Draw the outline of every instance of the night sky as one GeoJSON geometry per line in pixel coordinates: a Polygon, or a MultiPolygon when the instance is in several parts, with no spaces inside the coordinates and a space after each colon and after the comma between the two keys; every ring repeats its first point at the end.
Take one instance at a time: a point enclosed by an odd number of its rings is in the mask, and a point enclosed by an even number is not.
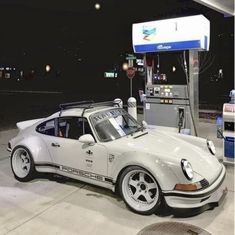
{"type": "MultiPolygon", "coordinates": [[[[206,63],[207,69],[200,74],[200,83],[201,101],[211,103],[215,96],[219,96],[222,103],[233,86],[234,70],[234,53],[233,17],[224,17],[224,15],[192,1],[184,0],[166,0],[162,1],[150,0],[143,1],[105,0],[100,1],[86,0],[52,0],[48,1],[44,0],[0,0],[0,20],[1,24],[0,49],[0,66],[13,66],[18,71],[23,69],[26,79],[34,81],[23,81],[19,83],[11,81],[0,81],[1,89],[8,89],[63,90],[79,92],[96,93],[97,97],[101,93],[107,92],[126,97],[129,89],[129,82],[121,68],[126,53],[133,53],[131,41],[131,29],[132,23],[192,15],[202,14],[211,21],[211,47],[208,53],[202,53],[201,57],[207,59],[206,63]],[[104,80],[103,72],[116,68],[119,73],[118,80],[104,80]],[[216,77],[220,68],[223,68],[223,79],[216,82],[216,77]],[[50,73],[45,74],[45,64],[50,64],[52,69],[50,73]],[[94,7],[96,2],[100,3],[101,9],[97,11],[94,7]],[[207,94],[210,88],[214,88],[214,93],[207,94]],[[32,70],[33,74],[29,75],[32,70]]],[[[134,81],[136,92],[142,85],[143,77],[137,76],[134,81]]],[[[174,79],[175,83],[182,83],[183,73],[179,73],[174,79]]],[[[169,65],[174,64],[175,57],[169,56],[166,60],[169,65]]],[[[161,71],[166,73],[170,71],[161,71]]]]}

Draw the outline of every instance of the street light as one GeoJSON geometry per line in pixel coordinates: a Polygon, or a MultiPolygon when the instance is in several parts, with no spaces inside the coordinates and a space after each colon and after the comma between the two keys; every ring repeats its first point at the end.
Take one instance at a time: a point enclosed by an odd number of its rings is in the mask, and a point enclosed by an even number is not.
{"type": "Polygon", "coordinates": [[[100,10],[101,7],[99,3],[96,3],[94,7],[95,7],[96,10],[100,10]]]}
{"type": "Polygon", "coordinates": [[[125,72],[128,68],[129,67],[127,63],[123,63],[122,68],[125,72]]]}
{"type": "Polygon", "coordinates": [[[46,65],[45,70],[46,68],[46,72],[50,72],[51,68],[51,66],[50,65],[46,65]]]}

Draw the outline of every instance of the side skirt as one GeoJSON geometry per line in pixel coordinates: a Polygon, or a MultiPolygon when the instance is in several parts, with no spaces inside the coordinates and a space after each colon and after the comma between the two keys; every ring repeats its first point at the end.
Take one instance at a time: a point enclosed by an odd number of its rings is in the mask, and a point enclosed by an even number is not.
{"type": "Polygon", "coordinates": [[[35,167],[42,170],[43,172],[43,168],[51,168],[57,172],[59,174],[64,175],[68,177],[74,178],[79,180],[84,181],[98,185],[100,185],[99,183],[105,184],[104,187],[111,188],[111,190],[114,184],[114,183],[112,178],[105,176],[82,170],[73,168],[66,166],[56,164],[52,163],[44,162],[37,162],[36,164],[35,162],[35,167]]]}

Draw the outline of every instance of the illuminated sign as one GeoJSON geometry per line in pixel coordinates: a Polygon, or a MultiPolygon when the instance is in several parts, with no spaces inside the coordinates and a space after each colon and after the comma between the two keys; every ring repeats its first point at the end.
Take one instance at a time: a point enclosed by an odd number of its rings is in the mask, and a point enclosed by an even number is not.
{"type": "Polygon", "coordinates": [[[198,15],[194,16],[184,17],[164,20],[154,21],[141,23],[137,23],[132,25],[132,40],[133,48],[135,53],[155,52],[162,51],[191,50],[193,49],[200,50],[209,50],[210,32],[210,24],[209,20],[202,15],[198,15]]]}
{"type": "Polygon", "coordinates": [[[144,60],[142,59],[136,59],[136,61],[137,65],[142,66],[144,65],[144,60]]]}
{"type": "Polygon", "coordinates": [[[136,56],[132,54],[127,54],[126,59],[127,60],[135,60],[136,58],[136,56]]]}
{"type": "Polygon", "coordinates": [[[117,72],[105,72],[104,75],[105,78],[117,78],[118,75],[117,72]]]}
{"type": "Polygon", "coordinates": [[[235,113],[235,104],[224,104],[224,112],[226,112],[235,113]]]}

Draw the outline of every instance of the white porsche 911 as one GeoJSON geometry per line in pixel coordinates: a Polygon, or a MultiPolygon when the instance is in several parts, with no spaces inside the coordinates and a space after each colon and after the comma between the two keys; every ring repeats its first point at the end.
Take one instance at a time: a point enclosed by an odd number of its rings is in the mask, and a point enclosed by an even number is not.
{"type": "Polygon", "coordinates": [[[224,185],[224,180],[226,172],[225,167],[217,160],[213,143],[205,139],[181,134],[177,134],[156,130],[149,129],[139,123],[123,109],[112,102],[95,103],[89,102],[77,102],[59,105],[62,110],[46,118],[26,121],[17,123],[19,134],[8,142],[8,149],[11,153],[11,165],[15,178],[20,181],[28,181],[34,178],[37,172],[48,172],[62,175],[107,188],[120,193],[128,207],[139,214],[151,214],[157,212],[162,203],[166,203],[171,208],[184,210],[189,209],[192,213],[198,213],[206,209],[216,206],[226,193],[227,189],[224,185]]]}

